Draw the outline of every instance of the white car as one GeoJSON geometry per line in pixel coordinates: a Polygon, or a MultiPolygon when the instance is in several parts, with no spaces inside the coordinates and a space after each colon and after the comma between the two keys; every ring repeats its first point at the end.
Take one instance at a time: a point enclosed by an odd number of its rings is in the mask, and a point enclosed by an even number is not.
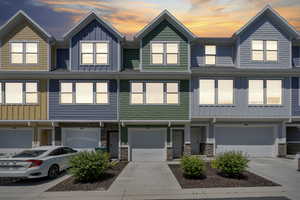
{"type": "Polygon", "coordinates": [[[53,178],[57,177],[62,170],[69,168],[69,158],[75,155],[77,151],[71,148],[62,146],[44,146],[46,147],[41,147],[29,149],[30,150],[25,150],[11,157],[7,158],[0,158],[0,177],[30,178],[37,178],[44,177],[48,176],[49,178],[53,178]]]}

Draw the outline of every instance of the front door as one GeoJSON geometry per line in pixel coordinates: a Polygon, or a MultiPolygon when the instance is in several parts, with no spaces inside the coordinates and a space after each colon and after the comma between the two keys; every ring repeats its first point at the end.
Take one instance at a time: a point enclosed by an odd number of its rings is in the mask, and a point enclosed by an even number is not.
{"type": "Polygon", "coordinates": [[[111,158],[118,158],[119,141],[119,136],[118,132],[114,131],[115,132],[109,132],[109,149],[111,158]]]}
{"type": "Polygon", "coordinates": [[[41,129],[40,131],[40,135],[39,140],[40,146],[48,146],[52,144],[52,130],[50,129],[41,129]]]}
{"type": "Polygon", "coordinates": [[[172,135],[173,133],[173,158],[181,158],[183,153],[183,145],[184,131],[182,130],[173,130],[172,135]]]}

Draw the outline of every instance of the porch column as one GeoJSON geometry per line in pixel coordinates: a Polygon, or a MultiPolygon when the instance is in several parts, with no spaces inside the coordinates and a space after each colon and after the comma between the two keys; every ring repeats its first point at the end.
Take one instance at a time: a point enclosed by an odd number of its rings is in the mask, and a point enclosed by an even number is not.
{"type": "Polygon", "coordinates": [[[184,155],[191,155],[191,128],[190,124],[186,124],[184,128],[184,155]]]}
{"type": "Polygon", "coordinates": [[[210,124],[209,125],[208,127],[207,125],[206,132],[206,142],[205,146],[204,155],[206,155],[208,157],[213,157],[215,153],[215,140],[214,125],[210,124]]]}
{"type": "Polygon", "coordinates": [[[284,121],[280,126],[279,124],[278,131],[278,136],[277,134],[278,140],[278,157],[285,157],[287,153],[286,136],[286,127],[284,121]]]}

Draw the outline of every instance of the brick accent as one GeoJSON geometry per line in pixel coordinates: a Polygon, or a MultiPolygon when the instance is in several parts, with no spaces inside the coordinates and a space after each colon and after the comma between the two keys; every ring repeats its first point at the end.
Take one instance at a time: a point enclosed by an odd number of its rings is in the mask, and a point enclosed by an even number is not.
{"type": "Polygon", "coordinates": [[[123,161],[128,161],[129,157],[128,159],[128,147],[120,147],[120,160],[123,161]]]}
{"type": "Polygon", "coordinates": [[[167,147],[167,159],[168,161],[173,160],[173,148],[171,147],[167,147]]]}
{"type": "Polygon", "coordinates": [[[191,155],[191,144],[184,144],[184,155],[191,155]]]}
{"type": "Polygon", "coordinates": [[[204,155],[206,155],[208,157],[213,157],[214,155],[214,144],[208,143],[205,144],[204,155]]]}
{"type": "Polygon", "coordinates": [[[286,144],[278,144],[278,157],[285,157],[287,153],[287,148],[286,144]]]}

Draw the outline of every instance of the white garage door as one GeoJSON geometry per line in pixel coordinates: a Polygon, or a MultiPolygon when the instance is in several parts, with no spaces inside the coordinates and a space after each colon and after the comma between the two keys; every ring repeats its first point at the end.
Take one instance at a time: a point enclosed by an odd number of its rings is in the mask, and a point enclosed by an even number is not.
{"type": "Polygon", "coordinates": [[[21,128],[13,129],[6,129],[2,128],[4,129],[0,129],[0,153],[10,153],[22,151],[24,149],[33,147],[32,146],[32,139],[33,129],[29,128],[19,129],[21,128]]]}
{"type": "Polygon", "coordinates": [[[131,148],[131,160],[134,161],[165,161],[166,159],[166,151],[165,147],[166,135],[166,129],[160,128],[143,129],[141,128],[131,128],[133,129],[129,129],[129,141],[131,148]]]}
{"type": "Polygon", "coordinates": [[[275,140],[274,127],[216,127],[215,130],[216,150],[216,154],[228,151],[242,151],[252,157],[273,157],[275,154],[275,146],[274,144],[275,140]]]}
{"type": "Polygon", "coordinates": [[[62,128],[63,138],[63,145],[68,146],[72,148],[83,149],[94,149],[94,148],[99,146],[100,134],[100,129],[98,128],[62,128]]]}

